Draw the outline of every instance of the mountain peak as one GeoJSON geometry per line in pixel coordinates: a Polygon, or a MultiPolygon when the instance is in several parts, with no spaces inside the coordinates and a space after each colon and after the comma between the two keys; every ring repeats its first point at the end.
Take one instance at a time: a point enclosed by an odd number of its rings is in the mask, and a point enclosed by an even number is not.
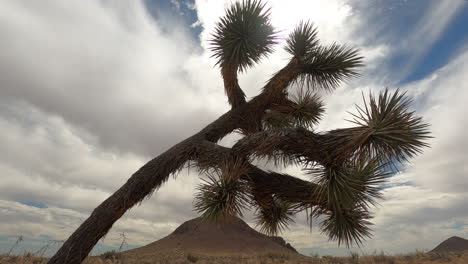
{"type": "Polygon", "coordinates": [[[212,222],[199,217],[185,222],[178,227],[169,235],[155,242],[149,244],[140,248],[127,251],[126,254],[144,255],[177,252],[181,252],[208,255],[221,255],[225,256],[234,255],[261,255],[271,253],[277,253],[295,255],[300,255],[290,244],[285,242],[283,238],[264,235],[253,229],[240,218],[234,218],[229,221],[221,223],[212,222]]]}
{"type": "Polygon", "coordinates": [[[459,251],[463,251],[468,250],[468,240],[465,239],[457,236],[452,236],[441,243],[432,250],[429,252],[435,253],[444,252],[459,251]]]}

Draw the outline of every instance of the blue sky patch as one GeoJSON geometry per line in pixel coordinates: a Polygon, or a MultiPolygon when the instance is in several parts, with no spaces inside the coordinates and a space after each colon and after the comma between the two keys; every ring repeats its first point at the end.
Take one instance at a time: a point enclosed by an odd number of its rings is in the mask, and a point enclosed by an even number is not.
{"type": "Polygon", "coordinates": [[[19,200],[18,202],[23,204],[26,205],[38,208],[47,208],[49,207],[45,204],[37,201],[19,200]]]}
{"type": "MultiPolygon", "coordinates": [[[[360,3],[356,0],[354,8],[362,16],[367,18],[365,23],[366,27],[359,33],[368,34],[367,39],[371,40],[373,44],[381,43],[396,48],[394,52],[384,60],[378,69],[389,69],[389,79],[384,81],[384,85],[397,86],[401,86],[410,82],[422,79],[444,66],[457,54],[459,50],[468,39],[467,29],[468,21],[468,1],[462,4],[460,9],[456,10],[455,14],[432,45],[424,47],[424,50],[418,50],[418,45],[412,49],[406,49],[404,43],[409,40],[427,24],[425,15],[430,12],[432,7],[437,7],[438,1],[432,0],[414,0],[410,1],[400,0],[391,1],[377,0],[370,4],[366,2],[360,3]]],[[[427,43],[420,43],[424,46],[427,43]]],[[[454,4],[458,4],[456,0],[454,4]]]]}
{"type": "Polygon", "coordinates": [[[190,33],[194,39],[197,39],[200,34],[202,30],[200,26],[193,26],[198,20],[197,12],[194,8],[195,4],[194,0],[181,1],[179,0],[173,0],[169,1],[165,0],[145,0],[144,2],[146,7],[148,11],[159,24],[166,30],[171,30],[169,24],[168,27],[164,27],[164,21],[168,18],[175,19],[180,22],[184,25],[186,29],[189,29],[190,33]]]}
{"type": "Polygon", "coordinates": [[[468,224],[461,222],[457,222],[451,225],[445,226],[442,227],[442,229],[458,230],[461,230],[463,227],[468,226],[468,224]]]}
{"type": "Polygon", "coordinates": [[[451,58],[452,58],[468,39],[468,1],[458,13],[441,35],[439,40],[437,40],[417,64],[413,72],[409,74],[406,78],[401,81],[402,84],[422,79],[448,63],[451,58]]]}

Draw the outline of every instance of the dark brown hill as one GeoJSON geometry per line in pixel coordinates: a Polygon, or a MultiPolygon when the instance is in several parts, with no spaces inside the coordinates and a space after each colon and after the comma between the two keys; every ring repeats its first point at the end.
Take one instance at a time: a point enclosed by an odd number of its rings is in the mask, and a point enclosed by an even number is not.
{"type": "Polygon", "coordinates": [[[453,236],[446,240],[441,243],[432,250],[429,252],[434,253],[461,251],[468,251],[468,240],[455,236],[453,236]]]}
{"type": "Polygon", "coordinates": [[[260,233],[250,227],[242,220],[237,218],[227,223],[218,224],[207,221],[200,218],[195,218],[182,224],[169,235],[157,241],[142,247],[124,252],[124,255],[136,255],[140,256],[177,253],[182,255],[187,253],[217,256],[243,255],[247,256],[262,255],[272,253],[296,255],[301,256],[290,244],[286,243],[282,237],[271,237],[260,233]]]}

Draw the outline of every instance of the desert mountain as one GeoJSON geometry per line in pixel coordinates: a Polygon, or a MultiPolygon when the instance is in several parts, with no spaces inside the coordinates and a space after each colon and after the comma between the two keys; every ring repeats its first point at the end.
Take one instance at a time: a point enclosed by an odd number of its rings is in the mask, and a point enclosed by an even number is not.
{"type": "Polygon", "coordinates": [[[453,236],[446,240],[441,243],[432,250],[429,252],[436,253],[444,252],[459,251],[463,251],[467,250],[468,252],[468,240],[455,236],[453,236]]]}
{"type": "Polygon", "coordinates": [[[260,255],[272,253],[299,255],[295,249],[281,237],[271,237],[260,233],[248,226],[243,220],[236,218],[226,223],[215,223],[198,218],[195,218],[184,223],[167,236],[157,241],[136,249],[127,251],[123,254],[141,256],[157,254],[186,253],[190,253],[208,255],[221,255],[225,256],[234,255],[260,255]]]}

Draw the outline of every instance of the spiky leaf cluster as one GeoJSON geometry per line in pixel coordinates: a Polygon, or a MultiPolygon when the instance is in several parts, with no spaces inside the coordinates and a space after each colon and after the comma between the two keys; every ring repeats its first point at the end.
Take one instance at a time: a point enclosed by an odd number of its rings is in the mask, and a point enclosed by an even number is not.
{"type": "Polygon", "coordinates": [[[271,235],[275,235],[280,232],[287,228],[292,222],[294,222],[292,217],[296,213],[294,209],[292,204],[275,197],[270,197],[269,202],[265,205],[258,206],[258,208],[255,215],[255,219],[261,231],[267,234],[271,235]]]}
{"type": "Polygon", "coordinates": [[[247,207],[250,200],[247,195],[249,186],[244,182],[237,179],[226,177],[218,177],[214,175],[208,175],[197,188],[198,193],[195,196],[194,207],[197,212],[201,214],[204,218],[215,221],[220,221],[227,220],[233,217],[240,217],[244,214],[242,213],[247,207]]]}
{"type": "Polygon", "coordinates": [[[367,140],[358,148],[360,156],[376,157],[388,162],[392,162],[396,161],[401,162],[413,157],[421,152],[422,148],[430,146],[424,141],[429,138],[428,124],[423,122],[421,117],[415,116],[414,112],[409,110],[411,100],[398,90],[391,94],[386,88],[377,98],[371,94],[368,104],[364,98],[364,108],[357,106],[358,113],[354,115],[355,119],[352,122],[367,130],[368,136],[367,140]]]}
{"type": "Polygon", "coordinates": [[[375,159],[369,160],[362,159],[358,159],[339,164],[332,164],[327,166],[316,167],[308,171],[315,181],[322,187],[318,190],[317,197],[329,206],[326,207],[336,212],[340,212],[357,205],[366,209],[375,204],[377,200],[381,198],[381,190],[380,186],[385,183],[390,174],[386,169],[385,165],[381,164],[375,159]]]}
{"type": "Polygon", "coordinates": [[[216,25],[215,31],[210,41],[211,47],[218,64],[223,65],[228,65],[231,67],[237,67],[241,72],[252,66],[273,51],[272,47],[276,42],[276,34],[270,22],[270,10],[265,7],[265,3],[255,0],[242,0],[244,1],[232,4],[230,8],[226,10],[226,14],[216,25]]]}
{"type": "Polygon", "coordinates": [[[354,243],[358,245],[366,238],[370,236],[369,219],[371,218],[369,214],[370,206],[376,204],[377,200],[382,199],[381,189],[381,185],[386,182],[390,174],[385,170],[385,166],[375,159],[368,160],[364,159],[357,159],[348,161],[344,163],[334,163],[327,166],[316,167],[309,170],[314,182],[318,183],[320,187],[316,192],[316,197],[322,201],[322,206],[317,206],[313,208],[312,213],[313,217],[325,216],[320,227],[323,233],[326,233],[331,240],[335,240],[340,244],[344,243],[348,247],[354,243]]]}
{"type": "Polygon", "coordinates": [[[292,55],[301,58],[308,56],[318,47],[319,42],[317,37],[317,33],[318,33],[316,29],[311,22],[307,21],[301,21],[291,34],[290,34],[285,47],[286,51],[292,55]]]}
{"type": "Polygon", "coordinates": [[[298,127],[310,128],[314,125],[318,124],[324,112],[324,107],[322,102],[318,95],[308,90],[301,89],[298,93],[291,96],[290,100],[286,100],[283,104],[278,104],[272,107],[264,116],[264,123],[266,128],[271,129],[277,128],[298,127]]]}
{"type": "Polygon", "coordinates": [[[300,85],[309,89],[316,89],[321,88],[329,91],[337,87],[341,82],[358,75],[357,68],[363,66],[363,57],[359,55],[358,50],[344,46],[335,43],[329,46],[321,45],[317,38],[317,30],[310,21],[303,21],[298,24],[294,30],[289,36],[287,40],[286,51],[301,62],[301,73],[295,81],[300,85]]]}
{"type": "Polygon", "coordinates": [[[194,207],[197,212],[201,213],[203,217],[216,221],[221,220],[225,220],[234,217],[242,216],[242,211],[247,208],[247,207],[250,202],[250,186],[244,181],[240,180],[241,176],[247,173],[245,161],[240,159],[236,159],[232,161],[226,160],[218,167],[213,169],[212,171],[206,170],[207,174],[207,179],[203,179],[201,184],[197,188],[198,192],[195,197],[194,207]]]}
{"type": "Polygon", "coordinates": [[[344,244],[349,247],[354,244],[361,245],[363,241],[371,236],[371,231],[369,226],[373,224],[369,221],[371,218],[368,211],[358,206],[356,206],[340,212],[328,211],[321,211],[319,214],[326,217],[321,223],[321,232],[328,236],[330,240],[337,241],[339,245],[344,244]]]}
{"type": "Polygon", "coordinates": [[[329,46],[320,46],[313,49],[310,53],[306,54],[303,60],[302,73],[297,80],[298,84],[313,89],[323,89],[330,91],[338,87],[341,82],[349,79],[358,76],[357,68],[359,68],[363,65],[361,57],[358,50],[353,48],[336,44],[333,44],[329,46]]]}

